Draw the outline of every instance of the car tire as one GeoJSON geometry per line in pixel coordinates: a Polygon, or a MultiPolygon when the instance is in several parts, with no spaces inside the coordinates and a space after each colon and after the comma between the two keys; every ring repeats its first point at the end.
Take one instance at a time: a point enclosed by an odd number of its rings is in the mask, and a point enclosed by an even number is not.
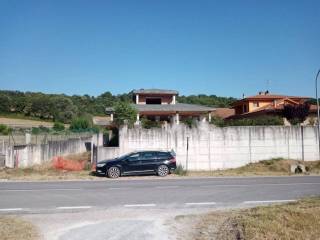
{"type": "Polygon", "coordinates": [[[158,176],[164,177],[168,175],[169,173],[169,168],[165,165],[161,165],[157,168],[157,172],[158,176]]]}
{"type": "Polygon", "coordinates": [[[107,172],[107,177],[112,178],[116,178],[120,177],[121,173],[119,168],[117,167],[110,167],[107,172]]]}

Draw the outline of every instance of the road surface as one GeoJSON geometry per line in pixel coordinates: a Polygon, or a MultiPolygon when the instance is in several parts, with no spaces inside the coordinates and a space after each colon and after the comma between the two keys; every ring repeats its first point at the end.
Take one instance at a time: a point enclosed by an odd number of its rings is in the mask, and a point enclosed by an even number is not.
{"type": "Polygon", "coordinates": [[[161,179],[154,177],[147,179],[141,179],[137,177],[133,180],[80,181],[34,182],[0,182],[0,214],[16,214],[31,221],[40,229],[43,239],[50,240],[74,240],[87,239],[102,240],[111,239],[115,240],[126,239],[132,240],[139,239],[171,240],[175,239],[174,229],[175,217],[179,215],[194,214],[225,208],[248,207],[264,204],[290,202],[305,196],[320,195],[320,176],[299,176],[297,177],[255,177],[233,178],[180,178],[176,179],[166,178],[161,179]]]}
{"type": "Polygon", "coordinates": [[[74,208],[82,209],[91,208],[130,207],[182,207],[195,205],[213,205],[234,206],[240,204],[245,204],[271,201],[293,200],[304,196],[320,194],[320,176],[300,176],[298,177],[259,177],[237,178],[194,178],[139,180],[139,176],[134,180],[83,181],[51,182],[4,182],[0,183],[0,211],[4,212],[8,209],[19,211],[48,210],[52,209],[63,210],[74,208]]]}

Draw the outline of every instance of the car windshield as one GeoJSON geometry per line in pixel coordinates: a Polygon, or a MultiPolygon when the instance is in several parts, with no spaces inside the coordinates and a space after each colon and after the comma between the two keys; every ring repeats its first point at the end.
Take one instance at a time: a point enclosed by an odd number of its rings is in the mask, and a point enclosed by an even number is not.
{"type": "Polygon", "coordinates": [[[122,160],[130,156],[132,153],[128,153],[130,154],[126,154],[115,159],[117,159],[122,160]]]}

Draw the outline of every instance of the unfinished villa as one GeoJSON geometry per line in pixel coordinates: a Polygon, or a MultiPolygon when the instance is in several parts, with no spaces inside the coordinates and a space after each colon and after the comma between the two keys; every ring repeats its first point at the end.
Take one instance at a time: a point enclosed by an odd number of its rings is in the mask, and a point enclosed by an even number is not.
{"type": "MultiPolygon", "coordinates": [[[[150,120],[165,123],[179,124],[181,120],[190,119],[203,122],[210,121],[215,108],[208,107],[204,106],[191,104],[179,103],[177,101],[178,92],[174,90],[150,89],[140,89],[138,90],[133,90],[133,99],[132,106],[137,110],[136,125],[140,124],[140,121],[142,117],[146,118],[150,120]]],[[[113,122],[114,108],[106,108],[106,112],[110,117],[110,121],[113,122]]]]}

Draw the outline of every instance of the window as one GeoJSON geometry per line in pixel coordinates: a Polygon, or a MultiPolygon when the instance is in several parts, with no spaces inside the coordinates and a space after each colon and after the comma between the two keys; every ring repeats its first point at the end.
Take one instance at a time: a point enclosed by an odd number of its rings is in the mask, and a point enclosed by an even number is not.
{"type": "Polygon", "coordinates": [[[158,158],[161,159],[168,159],[170,157],[169,153],[163,152],[158,152],[157,155],[158,158]]]}
{"type": "Polygon", "coordinates": [[[127,160],[131,161],[135,161],[139,159],[140,154],[138,153],[134,154],[133,154],[128,157],[127,160]]]}
{"type": "Polygon", "coordinates": [[[253,107],[255,108],[259,107],[259,102],[255,101],[254,103],[253,101],[253,107]]]}
{"type": "Polygon", "coordinates": [[[161,104],[162,103],[162,99],[160,98],[146,98],[146,104],[161,104]]]}
{"type": "Polygon", "coordinates": [[[154,159],[156,156],[157,155],[153,152],[146,152],[142,154],[141,160],[147,160],[154,159]]]}
{"type": "Polygon", "coordinates": [[[247,105],[243,105],[243,111],[244,113],[247,112],[247,105]]]}

